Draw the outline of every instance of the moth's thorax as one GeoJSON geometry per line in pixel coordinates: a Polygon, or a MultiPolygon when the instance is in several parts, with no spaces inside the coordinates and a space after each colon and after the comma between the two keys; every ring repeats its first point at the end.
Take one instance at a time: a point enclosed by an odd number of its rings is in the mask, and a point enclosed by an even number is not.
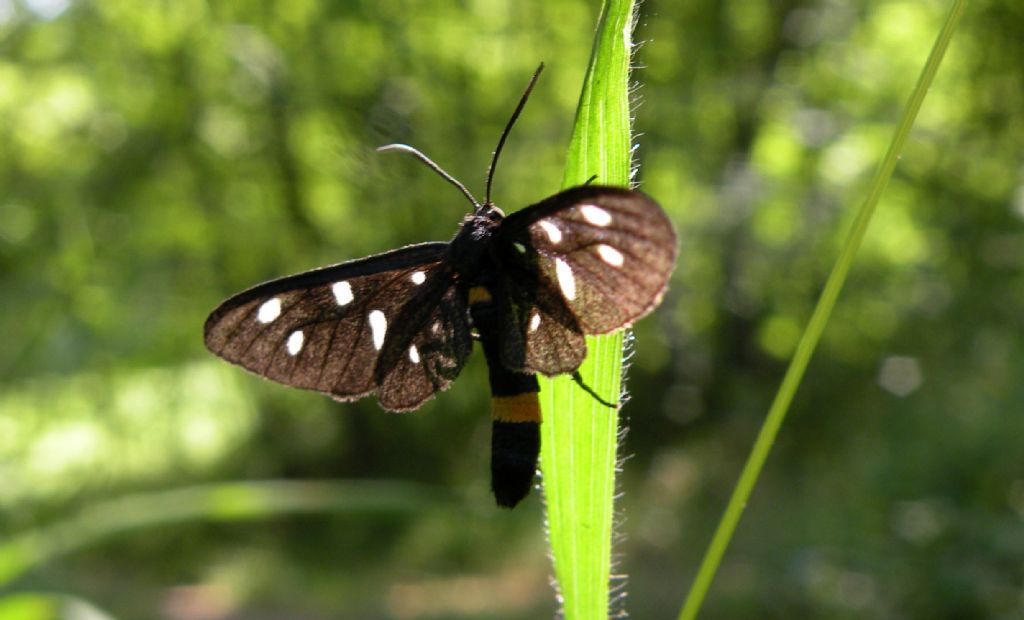
{"type": "Polygon", "coordinates": [[[478,211],[466,216],[450,247],[450,258],[460,278],[467,284],[479,284],[493,268],[491,254],[492,237],[505,216],[495,205],[485,204],[478,211]]]}

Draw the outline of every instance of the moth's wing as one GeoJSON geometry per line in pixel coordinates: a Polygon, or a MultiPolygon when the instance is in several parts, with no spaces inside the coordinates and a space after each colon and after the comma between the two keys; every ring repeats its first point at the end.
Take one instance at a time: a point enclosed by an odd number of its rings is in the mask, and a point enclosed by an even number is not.
{"type": "Polygon", "coordinates": [[[504,281],[510,303],[510,319],[523,347],[510,340],[508,362],[514,365],[517,350],[521,367],[552,375],[576,369],[586,352],[577,333],[604,334],[626,326],[650,312],[661,301],[677,256],[677,243],[674,229],[661,207],[644,193],[620,188],[599,186],[574,187],[508,216],[500,225],[494,247],[505,274],[504,281]]]}
{"type": "Polygon", "coordinates": [[[621,188],[597,186],[578,186],[564,191],[537,204],[512,214],[502,222],[498,233],[504,255],[520,262],[535,258],[543,281],[559,290],[566,303],[575,315],[584,334],[604,334],[626,326],[650,312],[661,300],[677,257],[677,240],[672,224],[659,205],[644,193],[621,188]]]}
{"type": "Polygon", "coordinates": [[[469,326],[467,301],[459,288],[453,284],[454,274],[450,266],[442,264],[432,277],[447,284],[443,286],[429,286],[430,280],[425,284],[422,294],[403,306],[393,318],[394,329],[389,329],[375,366],[374,379],[378,386],[377,393],[382,407],[396,411],[413,410],[434,393],[447,388],[461,370],[472,349],[473,343],[469,326]]]}
{"type": "MultiPolygon", "coordinates": [[[[339,400],[354,400],[379,390],[378,374],[375,370],[384,344],[414,327],[398,320],[406,306],[444,300],[448,289],[454,288],[454,280],[442,261],[448,244],[429,242],[264,283],[224,301],[208,318],[205,328],[205,343],[212,352],[261,376],[291,386],[319,391],[339,400]]],[[[387,407],[400,410],[412,409],[432,396],[434,391],[446,388],[465,362],[468,353],[469,327],[457,320],[448,324],[449,329],[430,341],[431,365],[402,365],[405,379],[413,388],[407,391],[400,407],[387,407]],[[444,375],[436,378],[432,373],[441,364],[445,369],[444,375]]]]}
{"type": "Polygon", "coordinates": [[[496,285],[501,288],[494,297],[499,309],[501,356],[503,365],[514,370],[551,376],[571,372],[579,367],[586,355],[587,349],[582,330],[576,318],[556,287],[552,287],[541,275],[534,261],[508,263],[496,285]]]}

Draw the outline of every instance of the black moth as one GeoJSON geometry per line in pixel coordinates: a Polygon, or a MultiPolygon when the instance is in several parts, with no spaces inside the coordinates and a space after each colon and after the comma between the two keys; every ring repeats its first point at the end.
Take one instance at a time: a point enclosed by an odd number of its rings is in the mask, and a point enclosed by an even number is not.
{"type": "Polygon", "coordinates": [[[450,385],[462,369],[476,339],[481,342],[488,365],[492,396],[492,488],[499,506],[512,507],[529,493],[540,448],[537,372],[549,376],[575,372],[587,354],[584,334],[603,334],[625,327],[651,311],[660,301],[677,255],[673,226],[657,203],[640,192],[591,184],[571,188],[506,217],[490,200],[491,181],[498,156],[544,65],[536,71],[500,139],[488,172],[485,202],[479,203],[465,187],[416,150],[400,144],[381,148],[413,154],[462,191],[474,205],[450,243],[424,243],[263,283],[229,298],[213,311],[205,323],[205,343],[213,353],[254,373],[289,386],[318,391],[343,402],[375,393],[383,409],[394,411],[411,411],[450,385]]]}

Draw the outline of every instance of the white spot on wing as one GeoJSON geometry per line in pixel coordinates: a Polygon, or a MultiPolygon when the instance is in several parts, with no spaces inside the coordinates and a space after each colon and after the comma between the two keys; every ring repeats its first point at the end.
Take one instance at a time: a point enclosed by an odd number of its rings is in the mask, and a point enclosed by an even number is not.
{"type": "Polygon", "coordinates": [[[414,284],[419,285],[423,283],[426,278],[426,274],[422,271],[414,271],[411,276],[411,280],[414,284]]]}
{"type": "Polygon", "coordinates": [[[339,306],[344,306],[351,302],[354,298],[351,286],[347,281],[341,281],[332,285],[332,291],[339,306]]]}
{"type": "Polygon", "coordinates": [[[304,333],[300,330],[296,330],[290,334],[286,344],[287,351],[289,355],[294,356],[300,352],[304,343],[304,333]]]}
{"type": "Polygon", "coordinates": [[[275,320],[281,314],[281,304],[279,299],[274,297],[262,304],[259,308],[257,314],[257,319],[260,323],[267,324],[275,320]]]}
{"type": "Polygon", "coordinates": [[[597,251],[601,259],[610,266],[617,267],[621,267],[624,262],[623,254],[613,247],[603,244],[597,245],[597,251]]]}
{"type": "Polygon", "coordinates": [[[537,222],[547,235],[552,244],[556,244],[560,242],[562,238],[562,233],[557,226],[555,226],[552,222],[545,220],[541,220],[537,222]]]}
{"type": "Polygon", "coordinates": [[[516,250],[521,254],[526,254],[527,251],[525,246],[522,244],[518,242],[514,242],[513,244],[516,250]]]}
{"type": "Polygon", "coordinates": [[[374,348],[380,350],[383,344],[387,328],[387,322],[384,313],[379,310],[374,310],[369,313],[368,317],[371,329],[374,348]]]}
{"type": "Polygon", "coordinates": [[[576,289],[574,277],[570,266],[560,258],[555,258],[556,275],[559,286],[566,299],[571,301],[575,299],[576,289]]]}
{"type": "Polygon", "coordinates": [[[531,318],[529,326],[529,332],[532,333],[536,331],[539,327],[541,322],[541,317],[538,312],[534,312],[531,318]]]}
{"type": "Polygon", "coordinates": [[[590,224],[601,227],[606,227],[612,222],[612,216],[608,211],[595,205],[587,204],[580,206],[580,211],[584,219],[590,224]]]}
{"type": "Polygon", "coordinates": [[[420,356],[417,348],[415,345],[411,345],[409,349],[409,357],[413,364],[418,364],[420,361],[420,356]]]}

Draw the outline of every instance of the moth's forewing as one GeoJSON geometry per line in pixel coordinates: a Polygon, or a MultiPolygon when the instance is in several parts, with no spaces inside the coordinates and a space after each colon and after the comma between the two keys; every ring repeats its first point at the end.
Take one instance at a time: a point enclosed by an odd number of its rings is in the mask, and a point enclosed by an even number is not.
{"type": "MultiPolygon", "coordinates": [[[[353,400],[377,391],[379,375],[375,372],[378,357],[390,332],[415,332],[416,325],[398,320],[406,304],[417,299],[418,293],[430,280],[432,288],[447,287],[433,276],[440,266],[448,245],[444,243],[425,243],[264,283],[224,301],[208,318],[205,328],[205,343],[212,352],[259,375],[290,386],[319,391],[340,400],[353,400]]],[[[441,390],[460,369],[467,353],[468,325],[450,324],[447,334],[459,329],[457,343],[448,349],[446,381],[422,370],[441,390]]],[[[412,393],[423,396],[420,403],[432,394],[414,390],[400,399],[403,409],[414,406],[412,393]]],[[[415,375],[419,371],[414,366],[402,366],[415,375]]],[[[437,363],[437,354],[422,358],[437,363]]],[[[420,380],[412,376],[410,383],[422,385],[420,380]]]]}
{"type": "MultiPolygon", "coordinates": [[[[644,193],[620,188],[597,186],[574,187],[508,216],[502,223],[496,236],[496,252],[504,262],[503,274],[533,273],[534,283],[508,276],[512,316],[507,322],[516,325],[517,333],[509,335],[509,349],[526,357],[524,367],[550,374],[569,372],[578,367],[582,354],[571,368],[561,349],[565,340],[575,340],[571,333],[602,334],[623,328],[650,312],[661,301],[676,259],[677,243],[674,229],[661,207],[644,193]],[[568,310],[576,325],[564,314],[568,310]]],[[[520,362],[510,353],[509,363],[520,362]]]]}

